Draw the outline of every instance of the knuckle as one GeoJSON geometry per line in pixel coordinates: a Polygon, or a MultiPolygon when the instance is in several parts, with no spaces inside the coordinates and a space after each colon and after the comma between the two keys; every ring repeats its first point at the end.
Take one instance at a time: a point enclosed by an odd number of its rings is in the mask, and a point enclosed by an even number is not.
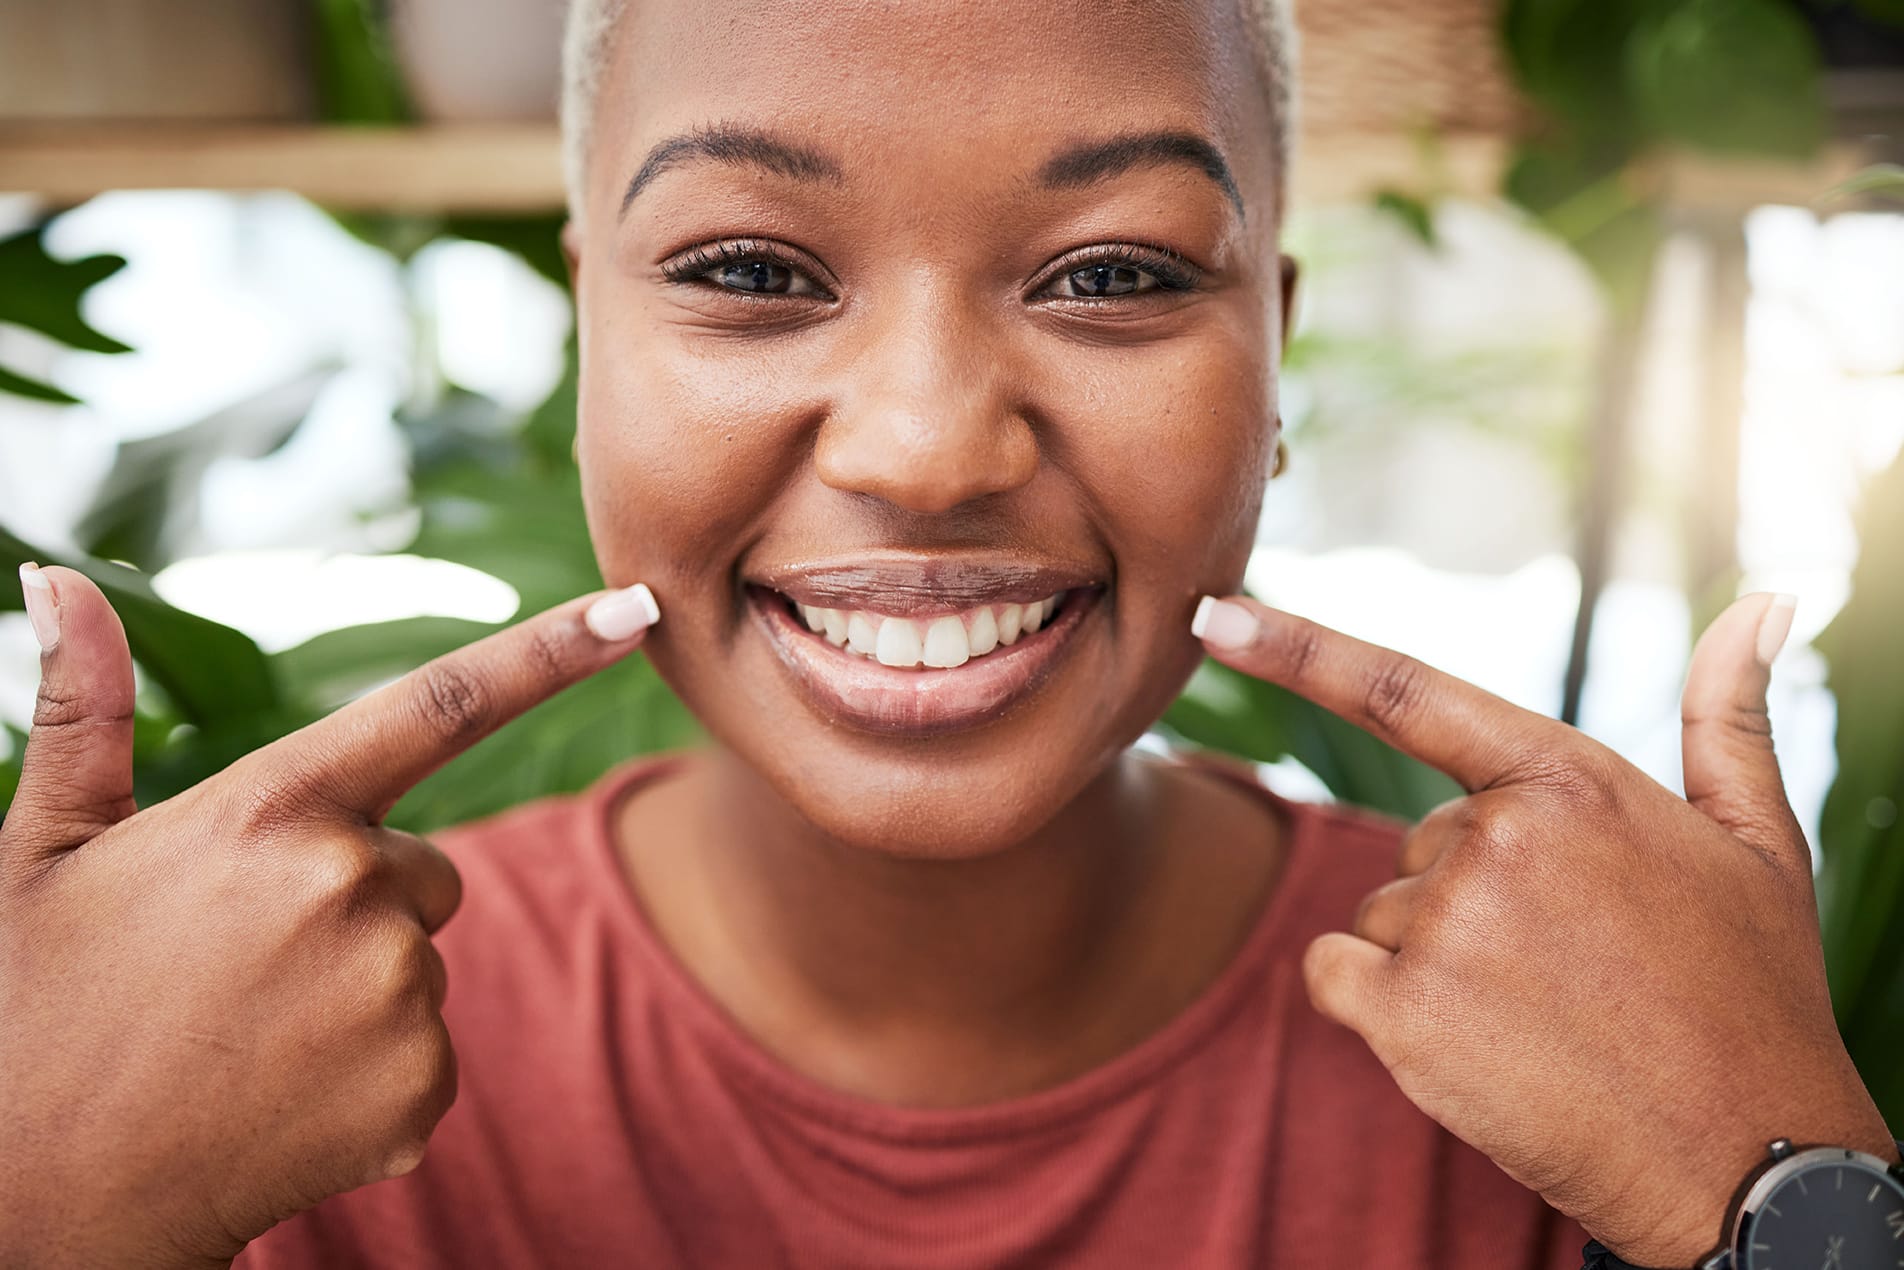
{"type": "Polygon", "coordinates": [[[558,630],[545,626],[538,626],[527,633],[526,658],[540,680],[550,682],[563,682],[577,677],[581,660],[576,643],[566,630],[558,630]]]}
{"type": "Polygon", "coordinates": [[[492,716],[491,695],[475,675],[455,663],[440,661],[427,664],[419,670],[421,692],[418,699],[418,706],[423,722],[440,741],[453,745],[468,743],[488,730],[492,716]]]}
{"type": "Polygon", "coordinates": [[[108,716],[100,715],[92,707],[92,697],[82,686],[68,684],[56,676],[43,676],[36,695],[32,723],[35,731],[45,734],[63,734],[82,729],[125,725],[134,718],[130,708],[108,716]]]}
{"type": "Polygon", "coordinates": [[[1427,683],[1424,666],[1413,658],[1397,655],[1382,658],[1369,680],[1364,694],[1363,709],[1365,716],[1384,732],[1393,735],[1404,729],[1411,718],[1418,713],[1427,683]]]}
{"type": "Polygon", "coordinates": [[[424,1158],[431,1135],[454,1102],[457,1090],[457,1065],[447,1029],[439,1021],[408,1039],[394,1058],[389,1123],[395,1128],[384,1149],[382,1178],[401,1176],[414,1170],[424,1158]]]}
{"type": "Polygon", "coordinates": [[[1312,675],[1323,653],[1324,639],[1320,628],[1306,621],[1290,623],[1278,636],[1278,646],[1274,651],[1278,662],[1286,668],[1286,675],[1293,682],[1302,682],[1312,675]]]}
{"type": "Polygon", "coordinates": [[[1539,849],[1523,808],[1507,801],[1475,803],[1463,813],[1461,839],[1463,851],[1489,870],[1511,869],[1538,855],[1539,849]]]}
{"type": "Polygon", "coordinates": [[[400,924],[393,923],[390,934],[375,952],[376,965],[366,979],[372,985],[376,1000],[382,1012],[401,1018],[417,1014],[419,1002],[430,1003],[437,974],[433,961],[434,949],[426,938],[408,922],[400,924]]]}
{"type": "Polygon", "coordinates": [[[321,905],[336,915],[354,916],[371,908],[387,883],[388,860],[364,834],[346,833],[331,836],[309,854],[308,870],[321,905]]]}

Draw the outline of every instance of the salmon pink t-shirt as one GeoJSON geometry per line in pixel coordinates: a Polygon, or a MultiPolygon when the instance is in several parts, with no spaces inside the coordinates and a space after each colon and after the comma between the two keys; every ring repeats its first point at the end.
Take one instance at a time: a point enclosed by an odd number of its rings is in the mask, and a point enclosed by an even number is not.
{"type": "Polygon", "coordinates": [[[1361,895],[1394,875],[1400,826],[1357,812],[1291,802],[1238,778],[1285,816],[1287,855],[1262,909],[1228,966],[1171,1022],[1117,1058],[1048,1090],[968,1109],[906,1109],[840,1093],[792,1069],[751,1038],[677,962],[645,915],[613,849],[609,826],[621,795],[669,769],[668,759],[627,762],[578,795],[548,798],[437,836],[464,878],[463,906],[436,938],[453,984],[444,1011],[458,1056],[459,1094],[413,1173],[332,1198],[256,1239],[236,1261],[240,1270],[633,1267],[643,1270],[993,1270],[1036,1267],[1186,1270],[1579,1270],[1586,1233],[1410,1103],[1362,1040],[1309,1005],[1298,966],[1304,946],[1321,931],[1347,928],[1361,895]]]}

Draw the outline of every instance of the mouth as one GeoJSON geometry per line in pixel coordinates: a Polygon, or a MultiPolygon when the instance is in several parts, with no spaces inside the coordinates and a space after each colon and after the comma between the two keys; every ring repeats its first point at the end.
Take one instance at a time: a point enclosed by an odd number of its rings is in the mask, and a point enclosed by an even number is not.
{"type": "Polygon", "coordinates": [[[812,570],[747,585],[752,611],[781,661],[819,712],[834,722],[883,735],[930,736],[982,726],[1017,710],[1048,681],[1104,590],[1086,577],[1048,570],[952,571],[939,564],[924,578],[886,568],[812,570]]]}

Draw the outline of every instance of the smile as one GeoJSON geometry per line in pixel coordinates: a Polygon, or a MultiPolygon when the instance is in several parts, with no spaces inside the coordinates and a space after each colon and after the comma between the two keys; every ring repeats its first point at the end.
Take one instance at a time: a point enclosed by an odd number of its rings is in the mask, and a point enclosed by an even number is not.
{"type": "Polygon", "coordinates": [[[1024,635],[1035,634],[1057,611],[1067,592],[1059,592],[1040,601],[981,606],[923,621],[860,610],[825,608],[786,601],[810,630],[834,646],[893,668],[955,668],[1014,644],[1024,635]]]}
{"type": "Polygon", "coordinates": [[[999,570],[934,562],[928,565],[889,564],[797,572],[756,581],[746,588],[754,616],[777,656],[818,712],[833,722],[885,735],[927,736],[982,726],[1012,712],[1035,696],[1061,663],[1104,590],[1087,575],[1076,571],[1026,568],[999,570]]]}

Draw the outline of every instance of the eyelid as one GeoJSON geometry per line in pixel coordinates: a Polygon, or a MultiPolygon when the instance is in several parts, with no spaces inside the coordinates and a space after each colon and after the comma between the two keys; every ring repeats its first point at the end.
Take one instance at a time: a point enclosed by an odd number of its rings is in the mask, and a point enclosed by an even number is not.
{"type": "MultiPolygon", "coordinates": [[[[1160,285],[1154,290],[1139,295],[1171,294],[1193,289],[1201,282],[1205,271],[1179,253],[1167,248],[1133,242],[1113,242],[1096,244],[1066,253],[1047,265],[1035,278],[1026,299],[1035,299],[1068,273],[1095,264],[1112,264],[1136,268],[1156,277],[1160,285]]],[[[1133,296],[1112,297],[1053,297],[1075,302],[1104,303],[1137,298],[1133,296]]]]}
{"type": "Polygon", "coordinates": [[[781,295],[749,292],[708,283],[711,288],[747,300],[822,300],[830,302],[836,298],[837,284],[828,270],[810,255],[786,244],[771,240],[743,237],[711,240],[684,248],[661,262],[656,268],[665,281],[682,284],[706,282],[705,274],[725,264],[749,260],[763,260],[792,270],[802,275],[822,292],[823,296],[781,295]]]}

